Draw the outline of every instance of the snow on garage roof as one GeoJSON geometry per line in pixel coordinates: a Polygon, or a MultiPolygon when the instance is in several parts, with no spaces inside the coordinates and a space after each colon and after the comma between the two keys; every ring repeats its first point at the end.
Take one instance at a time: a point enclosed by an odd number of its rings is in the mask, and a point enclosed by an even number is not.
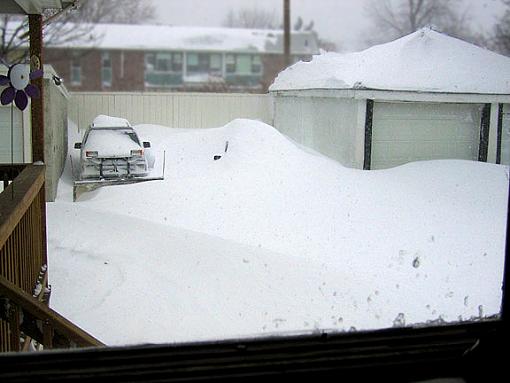
{"type": "Polygon", "coordinates": [[[510,94],[510,58],[495,53],[463,41],[435,31],[429,28],[425,28],[391,42],[375,46],[360,52],[344,54],[330,53],[315,56],[311,62],[299,62],[281,72],[270,87],[270,91],[306,89],[365,89],[457,93],[492,94],[510,94]]]}
{"type": "MultiPolygon", "coordinates": [[[[136,50],[157,50],[216,51],[220,52],[228,51],[272,53],[283,53],[283,30],[246,29],[234,28],[206,27],[154,25],[96,24],[90,34],[98,39],[83,38],[78,41],[69,42],[59,45],[48,44],[47,46],[60,47],[111,49],[136,50]]],[[[313,32],[292,32],[292,54],[318,54],[317,42],[313,32]]]]}

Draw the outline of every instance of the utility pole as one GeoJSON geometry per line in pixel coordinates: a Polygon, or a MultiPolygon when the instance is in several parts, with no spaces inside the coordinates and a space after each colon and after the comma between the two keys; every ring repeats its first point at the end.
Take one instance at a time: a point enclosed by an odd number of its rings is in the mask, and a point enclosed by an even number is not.
{"type": "Polygon", "coordinates": [[[284,0],[283,7],[284,23],[284,66],[287,67],[291,65],[290,46],[291,43],[290,38],[290,0],[284,0]]]}

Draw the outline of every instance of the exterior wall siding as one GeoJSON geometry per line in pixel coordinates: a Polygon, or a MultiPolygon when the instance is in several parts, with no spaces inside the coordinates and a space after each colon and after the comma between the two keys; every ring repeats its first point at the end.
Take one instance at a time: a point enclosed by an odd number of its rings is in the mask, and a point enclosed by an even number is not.
{"type": "Polygon", "coordinates": [[[65,94],[58,89],[54,84],[52,80],[45,78],[44,82],[45,101],[44,105],[45,133],[45,155],[46,175],[45,179],[46,197],[46,201],[54,201],[57,193],[58,182],[63,171],[67,157],[68,119],[68,99],[65,94]]]}
{"type": "Polygon", "coordinates": [[[11,151],[11,105],[6,106],[0,106],[0,163],[10,163],[12,158],[14,163],[23,163],[29,161],[25,158],[24,151],[24,145],[25,141],[29,141],[29,137],[25,137],[25,131],[23,113],[29,113],[27,112],[22,112],[14,106],[12,109],[12,131],[13,135],[12,140],[12,154],[11,151]]]}
{"type": "Polygon", "coordinates": [[[269,124],[273,124],[271,99],[268,95],[211,93],[191,93],[175,92],[171,93],[157,92],[146,93],[122,92],[73,92],[69,101],[69,119],[75,122],[80,130],[85,129],[97,115],[104,114],[128,119],[133,125],[142,123],[155,124],[176,128],[208,128],[221,126],[236,118],[245,118],[256,119],[269,124]]]}
{"type": "Polygon", "coordinates": [[[356,150],[359,139],[357,130],[359,101],[352,99],[344,99],[321,97],[276,97],[274,101],[275,113],[275,127],[281,132],[301,144],[318,151],[346,166],[353,167],[363,167],[362,160],[356,150]]]}

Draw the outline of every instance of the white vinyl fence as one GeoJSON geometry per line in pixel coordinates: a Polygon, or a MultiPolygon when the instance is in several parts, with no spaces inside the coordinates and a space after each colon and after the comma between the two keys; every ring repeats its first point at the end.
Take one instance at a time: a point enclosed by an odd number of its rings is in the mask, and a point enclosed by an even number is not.
{"type": "Polygon", "coordinates": [[[266,94],[236,94],[214,93],[173,93],[153,92],[149,93],[101,92],[72,92],[69,102],[69,119],[76,123],[80,130],[85,129],[97,115],[104,114],[128,119],[132,125],[145,123],[162,125],[174,128],[202,128],[219,127],[236,118],[246,118],[259,120],[269,124],[273,124],[271,97],[266,94]]]}

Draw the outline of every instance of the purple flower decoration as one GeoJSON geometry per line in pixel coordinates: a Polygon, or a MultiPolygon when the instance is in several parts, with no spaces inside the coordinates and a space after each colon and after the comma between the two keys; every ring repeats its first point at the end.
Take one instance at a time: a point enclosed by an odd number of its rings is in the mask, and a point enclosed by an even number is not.
{"type": "Polygon", "coordinates": [[[36,98],[40,97],[40,92],[37,87],[29,83],[32,80],[42,77],[43,73],[42,68],[31,73],[29,71],[29,66],[22,64],[15,64],[10,67],[7,76],[0,75],[0,86],[8,85],[7,89],[4,89],[0,96],[0,101],[2,105],[8,105],[14,100],[16,106],[22,111],[28,106],[28,96],[32,98],[36,98]]]}

